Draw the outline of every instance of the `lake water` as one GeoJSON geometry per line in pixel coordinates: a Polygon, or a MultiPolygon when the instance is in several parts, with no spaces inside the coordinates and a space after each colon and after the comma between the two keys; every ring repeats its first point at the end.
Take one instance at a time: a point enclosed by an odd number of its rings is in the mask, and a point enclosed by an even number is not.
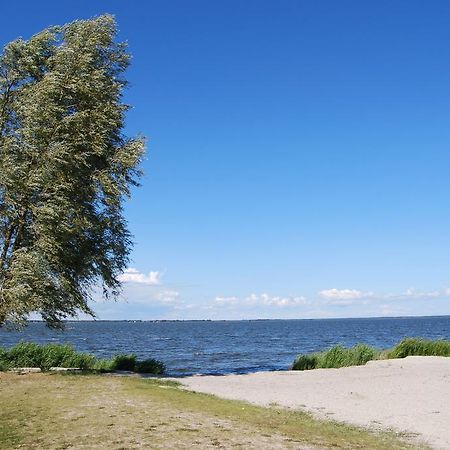
{"type": "Polygon", "coordinates": [[[43,323],[33,322],[21,332],[13,332],[0,329],[0,346],[9,347],[22,340],[40,343],[71,343],[77,350],[89,352],[101,357],[109,357],[117,353],[134,353],[141,359],[153,357],[162,360],[166,365],[170,375],[243,373],[257,371],[288,369],[298,353],[307,353],[326,349],[336,344],[351,346],[361,342],[380,348],[391,347],[405,337],[417,337],[450,339],[450,316],[437,317],[300,320],[209,321],[169,321],[147,322],[103,321],[68,322],[64,332],[47,329],[43,323]]]}

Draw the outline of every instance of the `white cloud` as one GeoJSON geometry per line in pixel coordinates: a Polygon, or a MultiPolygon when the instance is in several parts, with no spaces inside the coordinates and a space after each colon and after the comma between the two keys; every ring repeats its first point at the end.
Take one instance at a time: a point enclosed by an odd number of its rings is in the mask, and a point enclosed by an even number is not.
{"type": "Polygon", "coordinates": [[[252,294],[245,299],[245,302],[250,305],[261,305],[265,306],[286,307],[290,307],[308,304],[306,298],[302,296],[270,296],[267,292],[259,295],[255,294],[252,294]]]}
{"type": "Polygon", "coordinates": [[[229,307],[238,305],[248,307],[268,306],[269,307],[291,307],[308,304],[306,298],[301,296],[272,296],[266,293],[256,295],[254,293],[242,299],[236,296],[219,296],[215,298],[212,307],[228,306],[229,307]]]}
{"type": "Polygon", "coordinates": [[[435,291],[420,291],[413,288],[408,288],[403,292],[399,294],[390,294],[386,295],[387,299],[399,300],[414,299],[422,299],[435,298],[447,296],[450,294],[450,290],[448,289],[443,292],[435,291]]]}
{"type": "Polygon", "coordinates": [[[135,283],[151,285],[158,285],[161,283],[161,279],[162,273],[158,271],[152,271],[147,274],[141,273],[137,269],[133,268],[126,268],[124,273],[118,276],[118,280],[125,283],[135,283]]]}
{"type": "Polygon", "coordinates": [[[176,303],[178,299],[180,295],[181,294],[177,291],[173,290],[163,290],[155,293],[154,297],[157,301],[158,300],[163,303],[170,304],[176,303]]]}
{"type": "Polygon", "coordinates": [[[224,296],[219,296],[214,299],[214,303],[218,305],[234,305],[238,303],[239,302],[239,298],[235,296],[223,297],[224,296]]]}
{"type": "Polygon", "coordinates": [[[373,296],[373,292],[363,292],[359,290],[353,289],[341,289],[331,288],[333,289],[323,290],[318,293],[322,298],[333,301],[345,301],[356,300],[373,296]]]}
{"type": "Polygon", "coordinates": [[[440,296],[442,294],[438,291],[434,291],[424,292],[418,291],[412,288],[408,288],[403,294],[403,296],[407,297],[420,298],[435,298],[440,296]]]}

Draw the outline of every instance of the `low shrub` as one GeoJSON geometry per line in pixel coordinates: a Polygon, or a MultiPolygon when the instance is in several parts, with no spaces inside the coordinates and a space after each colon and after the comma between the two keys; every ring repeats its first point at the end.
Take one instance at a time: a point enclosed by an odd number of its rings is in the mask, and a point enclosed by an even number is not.
{"type": "Polygon", "coordinates": [[[164,373],[165,371],[165,366],[162,362],[155,359],[147,359],[142,361],[138,361],[135,366],[135,371],[139,373],[146,373],[155,374],[159,375],[164,373]]]}
{"type": "Polygon", "coordinates": [[[114,356],[111,361],[111,370],[116,370],[133,371],[135,370],[136,362],[136,356],[133,354],[121,354],[114,356]]]}

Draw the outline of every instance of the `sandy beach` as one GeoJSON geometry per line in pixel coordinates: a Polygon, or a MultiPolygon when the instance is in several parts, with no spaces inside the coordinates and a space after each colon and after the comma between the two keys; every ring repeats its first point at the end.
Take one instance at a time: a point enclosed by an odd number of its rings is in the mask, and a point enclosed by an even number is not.
{"type": "Polygon", "coordinates": [[[265,406],[275,404],[285,407],[302,409],[313,413],[316,417],[325,418],[377,429],[391,429],[409,434],[435,448],[442,449],[450,449],[450,358],[438,357],[409,357],[405,359],[371,361],[365,366],[304,371],[262,372],[243,375],[211,376],[193,376],[179,380],[187,389],[211,394],[230,399],[238,399],[265,406]]]}

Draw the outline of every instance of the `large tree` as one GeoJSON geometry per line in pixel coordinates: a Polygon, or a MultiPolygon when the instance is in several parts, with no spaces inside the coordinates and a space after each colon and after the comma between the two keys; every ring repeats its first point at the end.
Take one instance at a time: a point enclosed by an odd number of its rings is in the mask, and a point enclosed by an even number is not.
{"type": "Polygon", "coordinates": [[[104,15],[90,20],[82,20],[46,29],[27,40],[18,39],[6,45],[0,59],[0,325],[10,321],[23,323],[31,312],[39,313],[48,325],[57,326],[64,319],[82,312],[94,315],[88,303],[94,286],[101,283],[105,296],[116,296],[120,289],[118,276],[127,265],[131,242],[122,210],[123,199],[130,194],[130,187],[137,184],[144,145],[143,138],[128,138],[123,134],[124,116],[129,107],[122,102],[122,92],[126,84],[123,74],[130,60],[123,43],[116,43],[116,25],[113,17],[104,15]]]}

